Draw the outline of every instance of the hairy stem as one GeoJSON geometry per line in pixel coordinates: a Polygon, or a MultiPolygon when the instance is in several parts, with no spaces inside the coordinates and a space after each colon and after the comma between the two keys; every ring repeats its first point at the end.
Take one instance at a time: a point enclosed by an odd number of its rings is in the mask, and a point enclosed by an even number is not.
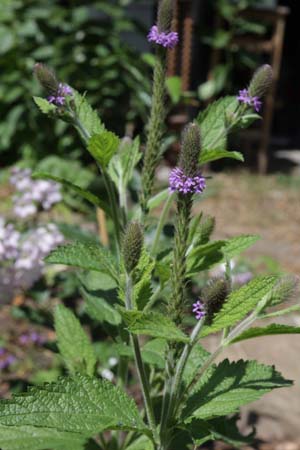
{"type": "MultiPolygon", "coordinates": [[[[155,442],[159,441],[158,440],[156,425],[152,402],[150,394],[150,388],[144,365],[142,358],[139,342],[137,336],[131,333],[131,340],[133,348],[135,359],[136,366],[141,386],[147,417],[153,436],[155,442]]],[[[132,310],[132,280],[130,276],[131,275],[127,275],[126,282],[126,310],[132,310]]]]}

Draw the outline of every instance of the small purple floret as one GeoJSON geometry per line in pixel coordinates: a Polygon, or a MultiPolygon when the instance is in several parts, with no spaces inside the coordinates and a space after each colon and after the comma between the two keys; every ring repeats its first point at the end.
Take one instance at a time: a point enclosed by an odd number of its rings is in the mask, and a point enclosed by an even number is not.
{"type": "Polygon", "coordinates": [[[237,100],[240,101],[240,102],[248,105],[254,107],[255,111],[258,112],[260,111],[262,104],[262,103],[259,98],[260,97],[254,96],[252,97],[249,93],[247,89],[244,89],[239,91],[239,95],[237,96],[237,100]]]}
{"type": "Polygon", "coordinates": [[[56,105],[57,106],[62,106],[65,104],[66,96],[69,96],[73,94],[73,92],[70,86],[66,85],[68,84],[59,83],[59,85],[57,91],[55,95],[52,95],[47,98],[48,102],[56,105]]]}
{"type": "Polygon", "coordinates": [[[189,177],[185,175],[183,171],[180,167],[175,167],[171,172],[169,178],[170,192],[179,192],[185,194],[189,194],[202,193],[206,186],[206,181],[204,177],[200,173],[193,177],[189,177]]]}
{"type": "Polygon", "coordinates": [[[173,31],[169,32],[159,31],[157,25],[153,25],[151,28],[147,38],[149,42],[152,42],[162,46],[166,48],[172,49],[177,45],[179,41],[179,37],[177,32],[173,32],[173,31]]]}
{"type": "Polygon", "coordinates": [[[205,309],[205,307],[203,303],[199,300],[193,304],[193,310],[192,310],[195,315],[195,318],[198,320],[202,319],[206,314],[205,309]]]}

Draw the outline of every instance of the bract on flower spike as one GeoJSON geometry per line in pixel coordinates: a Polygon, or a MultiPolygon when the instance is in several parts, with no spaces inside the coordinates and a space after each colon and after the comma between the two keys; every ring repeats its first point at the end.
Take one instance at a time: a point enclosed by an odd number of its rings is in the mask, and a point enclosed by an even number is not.
{"type": "Polygon", "coordinates": [[[65,105],[66,99],[67,96],[71,96],[73,93],[71,87],[66,84],[59,82],[58,81],[54,72],[45,65],[41,63],[37,63],[34,68],[34,72],[37,78],[41,85],[46,91],[49,95],[48,94],[47,100],[51,103],[57,106],[61,106],[65,105]]]}
{"type": "Polygon", "coordinates": [[[229,293],[229,288],[228,284],[226,280],[222,278],[212,278],[208,283],[201,291],[201,298],[205,308],[208,323],[211,323],[215,314],[217,314],[221,309],[229,293]]]}

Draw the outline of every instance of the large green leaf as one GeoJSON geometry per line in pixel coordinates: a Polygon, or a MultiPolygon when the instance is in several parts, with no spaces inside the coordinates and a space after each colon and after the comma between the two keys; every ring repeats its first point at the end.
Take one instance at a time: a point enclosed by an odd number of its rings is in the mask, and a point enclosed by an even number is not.
{"type": "Polygon", "coordinates": [[[255,327],[248,329],[231,341],[233,343],[257,337],[272,335],[289,334],[300,334],[300,327],[295,327],[287,325],[279,324],[271,324],[265,327],[255,327]]]}
{"type": "MultiPolygon", "coordinates": [[[[75,106],[77,116],[81,125],[84,129],[86,133],[90,136],[101,133],[106,130],[100,119],[96,111],[92,109],[92,108],[89,104],[84,96],[80,95],[77,91],[73,90],[73,99],[75,106]]],[[[83,132],[81,127],[77,127],[79,132],[86,141],[87,137],[83,132]]]]}
{"type": "Polygon", "coordinates": [[[75,241],[70,244],[60,246],[51,252],[46,259],[47,263],[68,265],[88,270],[92,270],[104,273],[110,276],[115,280],[118,281],[118,275],[114,260],[110,252],[101,246],[94,243],[88,243],[75,241]]]}
{"type": "Polygon", "coordinates": [[[200,153],[200,158],[199,160],[200,164],[204,164],[218,160],[224,158],[228,158],[233,159],[244,162],[244,158],[243,156],[240,152],[234,151],[230,151],[219,149],[202,149],[200,153]]]}
{"type": "Polygon", "coordinates": [[[79,375],[73,378],[62,378],[55,383],[48,384],[38,387],[30,388],[26,394],[13,396],[12,400],[0,402],[0,424],[14,427],[31,426],[53,428],[57,430],[74,433],[80,433],[85,436],[90,437],[105,430],[114,429],[141,431],[147,429],[141,418],[136,405],[132,399],[128,397],[126,393],[106,380],[95,379],[79,375]]]}
{"type": "Polygon", "coordinates": [[[141,436],[127,447],[126,446],[126,450],[154,450],[154,446],[152,441],[146,436],[141,436]]]}
{"type": "Polygon", "coordinates": [[[245,317],[258,303],[261,300],[272,291],[277,282],[278,278],[277,276],[260,276],[250,281],[250,282],[239,289],[231,293],[219,313],[215,317],[211,326],[205,326],[202,331],[201,336],[205,336],[211,333],[219,331],[226,327],[234,325],[245,317]]]}
{"type": "Polygon", "coordinates": [[[195,377],[205,361],[209,357],[210,353],[203,348],[200,344],[198,344],[194,346],[188,359],[183,373],[183,380],[186,385],[189,385],[195,377]]]}
{"type": "Polygon", "coordinates": [[[32,177],[34,179],[41,179],[52,180],[62,184],[69,189],[79,195],[86,200],[95,206],[103,209],[110,217],[111,213],[110,209],[107,204],[98,197],[89,191],[85,189],[83,189],[79,186],[74,184],[69,181],[57,176],[52,175],[47,173],[34,173],[32,177]]]}
{"type": "Polygon", "coordinates": [[[105,131],[100,134],[96,134],[92,135],[88,142],[88,149],[91,154],[100,165],[101,167],[105,168],[109,163],[111,159],[117,150],[119,146],[120,142],[119,138],[113,133],[109,131],[105,131]]]}
{"type": "Polygon", "coordinates": [[[225,243],[224,247],[222,249],[223,254],[226,259],[231,259],[235,257],[256,243],[260,238],[260,236],[256,235],[241,235],[227,240],[225,243]]]}
{"type": "Polygon", "coordinates": [[[280,373],[276,372],[274,367],[261,364],[255,361],[246,361],[240,360],[236,362],[230,362],[226,359],[217,366],[214,366],[207,370],[194,388],[192,394],[188,399],[182,415],[184,421],[189,422],[195,418],[207,420],[220,416],[224,416],[237,412],[241,406],[254,401],[273,389],[277,388],[290,386],[293,382],[284,379],[280,373]]]}
{"type": "Polygon", "coordinates": [[[189,338],[181,331],[169,317],[160,313],[156,312],[129,311],[122,309],[120,309],[123,318],[127,326],[129,331],[134,334],[148,335],[154,337],[165,339],[169,341],[188,342],[189,338]]]}
{"type": "Polygon", "coordinates": [[[133,299],[133,303],[138,309],[142,310],[148,302],[151,297],[153,293],[152,286],[152,273],[155,267],[155,263],[144,249],[139,261],[138,265],[135,270],[134,275],[133,299]]]}
{"type": "Polygon", "coordinates": [[[238,105],[236,97],[230,96],[226,96],[214,102],[198,115],[197,120],[201,129],[201,135],[202,147],[204,150],[217,149],[226,149],[227,145],[227,130],[228,115],[232,114],[238,105]]]}
{"type": "Polygon", "coordinates": [[[76,433],[64,432],[49,428],[44,428],[28,426],[6,426],[0,425],[0,446],[2,450],[46,450],[50,448],[54,450],[64,450],[68,449],[77,450],[82,450],[87,439],[83,435],[76,433]]]}
{"type": "Polygon", "coordinates": [[[121,317],[118,311],[112,306],[103,298],[99,294],[95,295],[90,293],[83,288],[82,287],[81,292],[83,296],[85,301],[85,312],[93,319],[101,323],[106,322],[112,325],[117,325],[121,323],[121,317]]]}
{"type": "Polygon", "coordinates": [[[96,359],[93,348],[86,334],[82,328],[80,323],[71,310],[62,305],[58,305],[55,310],[54,317],[55,328],[57,336],[58,346],[61,355],[66,365],[70,372],[74,373],[78,372],[92,376],[94,372],[96,361],[96,359]]]}

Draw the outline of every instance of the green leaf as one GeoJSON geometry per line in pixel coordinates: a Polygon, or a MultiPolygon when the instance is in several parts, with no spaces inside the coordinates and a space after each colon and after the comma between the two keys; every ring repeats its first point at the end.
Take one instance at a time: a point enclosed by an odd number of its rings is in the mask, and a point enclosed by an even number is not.
{"type": "Polygon", "coordinates": [[[235,416],[231,418],[226,417],[222,418],[214,419],[210,421],[205,421],[198,419],[194,420],[189,424],[188,429],[193,439],[195,445],[199,446],[210,440],[215,441],[222,441],[237,448],[239,448],[247,444],[251,444],[255,433],[251,433],[246,436],[241,435],[236,424],[236,422],[239,417],[235,416]]]}
{"type": "Polygon", "coordinates": [[[166,88],[172,102],[175,104],[179,102],[183,93],[182,88],[182,81],[181,77],[175,76],[171,76],[166,79],[166,88]]]}
{"type": "Polygon", "coordinates": [[[288,334],[300,334],[300,327],[295,327],[287,325],[279,324],[271,324],[265,327],[254,327],[249,329],[245,331],[230,342],[231,343],[240,342],[240,341],[258,337],[263,336],[273,335],[288,334]]]}
{"type": "Polygon", "coordinates": [[[140,431],[147,432],[147,428],[140,417],[136,404],[124,391],[105,380],[94,379],[86,376],[79,375],[73,378],[69,377],[62,378],[55,383],[48,384],[38,387],[30,388],[26,394],[13,396],[12,400],[0,402],[0,424],[10,426],[31,426],[53,428],[62,432],[79,433],[87,437],[91,437],[100,432],[114,429],[140,431]]]}
{"type": "Polygon", "coordinates": [[[241,161],[245,161],[243,156],[240,152],[234,151],[230,151],[219,149],[202,149],[200,153],[200,157],[199,162],[200,164],[204,164],[224,158],[229,158],[241,161]]]}
{"type": "Polygon", "coordinates": [[[130,181],[132,180],[135,168],[142,156],[142,154],[140,151],[140,143],[139,136],[132,141],[128,139],[121,141],[118,152],[113,156],[109,163],[108,172],[115,185],[121,194],[124,193],[130,181]]]}
{"type": "Polygon", "coordinates": [[[70,244],[60,246],[53,250],[45,260],[47,263],[68,265],[88,270],[93,270],[99,272],[105,273],[118,282],[118,275],[114,260],[111,254],[101,246],[94,243],[85,243],[76,241],[70,244]]]}
{"type": "Polygon", "coordinates": [[[64,450],[68,449],[77,450],[82,450],[87,439],[79,433],[64,432],[53,429],[28,426],[6,426],[0,425],[0,445],[2,450],[46,450],[50,448],[54,450],[64,450]]]}
{"type": "Polygon", "coordinates": [[[224,246],[222,249],[222,251],[226,259],[231,259],[243,252],[256,243],[260,238],[260,236],[256,235],[241,235],[230,239],[226,241],[224,246]]]}
{"type": "Polygon", "coordinates": [[[145,436],[141,436],[126,448],[126,450],[154,450],[154,446],[152,442],[149,438],[145,436]]]}
{"type": "Polygon", "coordinates": [[[32,98],[42,113],[48,115],[52,113],[56,110],[56,107],[45,99],[41,97],[36,97],[36,96],[32,98]]]}
{"type": "Polygon", "coordinates": [[[129,331],[134,334],[138,334],[147,335],[154,337],[165,339],[168,341],[187,342],[190,340],[180,329],[176,327],[175,323],[165,315],[156,312],[128,311],[120,309],[121,314],[127,326],[129,331]]]}
{"type": "Polygon", "coordinates": [[[226,359],[217,366],[211,367],[203,376],[196,385],[191,396],[188,399],[185,407],[183,411],[183,421],[190,422],[195,418],[208,420],[220,416],[225,416],[229,414],[236,413],[240,407],[256,400],[273,389],[277,388],[290,386],[293,382],[284,379],[280,373],[276,372],[274,367],[261,364],[255,361],[246,361],[240,360],[236,362],[230,362],[226,359]]]}
{"type": "Polygon", "coordinates": [[[69,181],[59,177],[46,173],[34,173],[32,176],[33,179],[42,179],[51,180],[62,184],[69,189],[73,191],[89,202],[95,206],[100,208],[106,212],[111,217],[111,213],[110,209],[105,202],[100,199],[95,195],[89,191],[80,187],[80,186],[74,184],[69,181]]]}
{"type": "Polygon", "coordinates": [[[119,138],[113,133],[109,131],[104,131],[100,134],[95,134],[90,137],[88,144],[88,150],[99,164],[104,168],[108,165],[111,159],[117,150],[119,146],[120,142],[119,138]]]}
{"type": "MultiPolygon", "coordinates": [[[[100,119],[97,113],[89,104],[84,96],[80,95],[77,91],[73,90],[73,99],[75,106],[76,113],[80,123],[90,136],[101,133],[106,130],[100,119]]],[[[82,136],[82,132],[80,128],[77,129],[82,136]]]]}
{"type": "Polygon", "coordinates": [[[148,206],[149,210],[151,210],[159,206],[162,202],[166,200],[170,194],[169,189],[169,188],[166,189],[161,191],[157,194],[149,199],[147,206],[148,206]]]}
{"type": "Polygon", "coordinates": [[[149,341],[143,346],[142,351],[142,356],[144,361],[151,366],[152,365],[153,365],[162,369],[165,367],[165,355],[167,344],[166,340],[165,340],[157,338],[149,341]]]}
{"type": "Polygon", "coordinates": [[[188,386],[193,380],[202,366],[205,361],[206,361],[210,354],[210,353],[203,348],[200,344],[196,344],[198,345],[194,346],[187,361],[183,374],[183,380],[184,384],[188,386]]]}
{"type": "Polygon", "coordinates": [[[203,152],[212,149],[226,149],[227,145],[227,133],[226,129],[228,120],[228,115],[234,112],[238,104],[236,97],[232,96],[227,96],[210,104],[204,111],[200,113],[196,119],[201,129],[201,137],[203,152]]]}
{"type": "Polygon", "coordinates": [[[93,375],[96,363],[96,359],[93,348],[86,334],[82,328],[80,323],[71,310],[70,310],[61,304],[56,307],[54,315],[55,330],[57,337],[59,351],[67,367],[72,374],[78,372],[92,376],[93,375]]]}
{"type": "Polygon", "coordinates": [[[118,311],[112,306],[103,298],[97,294],[97,296],[87,292],[83,287],[80,291],[84,298],[85,302],[85,312],[93,319],[101,323],[106,322],[112,325],[117,325],[121,323],[121,317],[118,311]]]}
{"type": "Polygon", "coordinates": [[[250,282],[239,289],[231,293],[219,313],[215,317],[211,326],[205,326],[202,331],[201,336],[205,336],[209,334],[214,333],[226,327],[234,325],[245,317],[258,303],[261,300],[272,291],[278,280],[278,276],[260,276],[250,281],[250,282]]]}

